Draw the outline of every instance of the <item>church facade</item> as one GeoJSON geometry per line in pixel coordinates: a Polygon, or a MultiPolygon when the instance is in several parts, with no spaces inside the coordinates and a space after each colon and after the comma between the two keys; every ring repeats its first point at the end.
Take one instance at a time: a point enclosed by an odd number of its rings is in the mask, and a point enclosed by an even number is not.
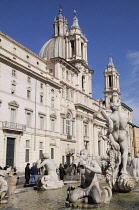
{"type": "Polygon", "coordinates": [[[18,171],[23,171],[27,162],[34,163],[45,152],[49,153],[51,159],[54,159],[57,165],[67,162],[68,166],[78,156],[81,149],[85,148],[89,150],[90,157],[99,158],[106,157],[107,144],[100,136],[106,134],[107,130],[107,116],[111,113],[110,106],[111,101],[121,103],[121,109],[126,113],[129,123],[127,129],[128,146],[130,152],[134,157],[132,118],[131,114],[132,109],[120,101],[120,94],[119,74],[113,63],[112,57],[109,58],[109,61],[104,73],[105,82],[104,95],[105,100],[92,98],[92,79],[93,71],[88,64],[87,55],[87,46],[88,40],[83,34],[78,22],[76,13],[73,19],[73,24],[68,30],[68,25],[67,20],[63,17],[61,8],[58,16],[54,21],[54,34],[52,38],[44,44],[38,55],[33,52],[7,35],[2,32],[0,34],[0,46],[1,50],[0,61],[0,149],[1,156],[0,161],[1,166],[8,164],[17,167],[18,171]]]}

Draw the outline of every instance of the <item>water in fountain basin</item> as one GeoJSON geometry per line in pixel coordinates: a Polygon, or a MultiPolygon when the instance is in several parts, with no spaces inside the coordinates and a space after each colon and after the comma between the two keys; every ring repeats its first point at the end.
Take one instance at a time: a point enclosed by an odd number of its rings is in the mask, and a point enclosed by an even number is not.
{"type": "MultiPolygon", "coordinates": [[[[65,201],[67,193],[67,189],[69,185],[65,185],[62,189],[53,190],[41,191],[36,191],[31,188],[27,189],[27,192],[25,192],[17,194],[12,208],[3,208],[1,209],[14,210],[32,210],[30,209],[37,210],[54,210],[61,209],[70,210],[73,208],[66,208],[65,205],[65,201]]],[[[97,210],[118,210],[139,210],[139,193],[138,188],[139,190],[139,184],[137,189],[129,193],[114,193],[110,204],[107,204],[99,208],[98,206],[97,210]]],[[[90,208],[93,209],[93,208],[94,207],[90,208]]]]}

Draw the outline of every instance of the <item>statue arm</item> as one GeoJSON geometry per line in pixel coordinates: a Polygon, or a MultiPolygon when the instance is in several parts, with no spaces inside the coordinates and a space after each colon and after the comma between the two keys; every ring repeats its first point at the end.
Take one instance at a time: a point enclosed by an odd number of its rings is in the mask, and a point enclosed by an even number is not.
{"type": "Polygon", "coordinates": [[[37,162],[37,168],[40,168],[46,164],[46,162],[42,161],[44,162],[40,162],[43,160],[39,159],[37,162]]]}

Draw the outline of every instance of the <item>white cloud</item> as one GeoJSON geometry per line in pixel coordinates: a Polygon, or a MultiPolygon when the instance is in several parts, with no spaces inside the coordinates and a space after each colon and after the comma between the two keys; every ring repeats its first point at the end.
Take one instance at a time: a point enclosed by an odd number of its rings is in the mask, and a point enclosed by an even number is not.
{"type": "Polygon", "coordinates": [[[131,70],[131,76],[133,80],[134,78],[134,82],[135,82],[139,81],[139,51],[135,51],[133,52],[129,52],[127,53],[127,57],[129,60],[132,67],[131,70]]]}
{"type": "Polygon", "coordinates": [[[135,125],[139,126],[139,99],[133,98],[129,98],[131,99],[124,100],[124,104],[125,103],[130,107],[133,109],[132,116],[132,121],[135,125]]]}
{"type": "Polygon", "coordinates": [[[122,96],[122,101],[127,104],[127,105],[133,109],[132,116],[132,121],[135,125],[139,126],[139,51],[129,51],[126,56],[128,59],[130,71],[128,79],[125,80],[126,85],[125,92],[122,96]]]}

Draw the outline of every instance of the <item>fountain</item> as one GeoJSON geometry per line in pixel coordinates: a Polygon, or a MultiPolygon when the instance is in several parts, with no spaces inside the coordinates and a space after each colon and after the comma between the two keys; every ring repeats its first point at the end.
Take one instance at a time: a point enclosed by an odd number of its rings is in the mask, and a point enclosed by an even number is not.
{"type": "Polygon", "coordinates": [[[127,122],[127,118],[125,114],[126,113],[121,112],[119,109],[120,104],[116,103],[111,103],[110,106],[112,113],[108,118],[108,131],[106,135],[101,137],[103,138],[103,139],[108,141],[108,145],[107,154],[109,158],[110,159],[106,161],[104,169],[104,173],[106,174],[106,181],[113,191],[120,192],[129,192],[135,188],[136,182],[134,177],[128,172],[127,171],[128,150],[127,136],[126,132],[127,122]]]}
{"type": "MultiPolygon", "coordinates": [[[[120,104],[116,103],[110,103],[110,107],[112,111],[111,115],[108,118],[108,131],[106,135],[101,136],[104,140],[108,142],[107,155],[108,156],[107,160],[102,160],[101,164],[101,168],[98,164],[97,161],[93,160],[89,161],[87,155],[87,150],[82,150],[80,154],[80,158],[74,161],[73,164],[77,167],[78,163],[81,168],[81,182],[80,186],[76,187],[69,187],[68,189],[66,205],[68,207],[72,206],[73,207],[84,207],[91,208],[90,205],[96,204],[100,204],[109,203],[112,197],[112,191],[118,192],[122,192],[126,193],[131,191],[135,188],[136,182],[135,178],[130,174],[127,171],[128,148],[126,132],[127,123],[127,119],[125,113],[122,113],[119,109],[120,104]],[[97,179],[97,174],[101,173],[101,169],[102,168],[102,173],[106,175],[106,181],[108,185],[104,186],[101,190],[97,179]]],[[[133,161],[134,169],[136,167],[138,160],[133,161]]]]}
{"type": "Polygon", "coordinates": [[[15,203],[12,208],[13,210],[19,209],[23,210],[30,209],[37,209],[41,210],[48,209],[67,209],[67,207],[84,208],[90,209],[95,208],[100,209],[107,210],[108,208],[112,210],[118,209],[119,210],[124,210],[122,209],[130,210],[132,209],[137,210],[139,206],[139,202],[138,198],[139,194],[139,183],[136,183],[137,179],[139,175],[139,157],[137,156],[131,163],[133,167],[133,177],[127,170],[127,161],[128,151],[127,144],[126,131],[127,121],[125,115],[119,111],[119,104],[111,104],[112,114],[108,118],[108,131],[105,136],[101,136],[104,140],[108,142],[108,146],[107,151],[108,158],[101,161],[101,165],[96,161],[98,160],[90,159],[89,160],[88,151],[84,149],[80,151],[80,157],[74,161],[70,169],[74,167],[80,165],[81,181],[80,185],[76,184],[74,187],[69,185],[62,186],[61,184],[61,188],[53,190],[53,186],[57,183],[58,179],[55,168],[55,164],[51,162],[47,154],[43,154],[43,159],[37,161],[38,165],[38,168],[45,166],[48,171],[48,175],[40,180],[40,185],[36,186],[40,189],[45,189],[45,191],[36,191],[30,188],[24,193],[16,195],[15,203]],[[106,175],[106,181],[98,181],[97,175],[102,173],[106,175]],[[49,187],[49,183],[53,185],[49,187]],[[65,198],[66,200],[66,208],[65,205],[65,198]]]}

